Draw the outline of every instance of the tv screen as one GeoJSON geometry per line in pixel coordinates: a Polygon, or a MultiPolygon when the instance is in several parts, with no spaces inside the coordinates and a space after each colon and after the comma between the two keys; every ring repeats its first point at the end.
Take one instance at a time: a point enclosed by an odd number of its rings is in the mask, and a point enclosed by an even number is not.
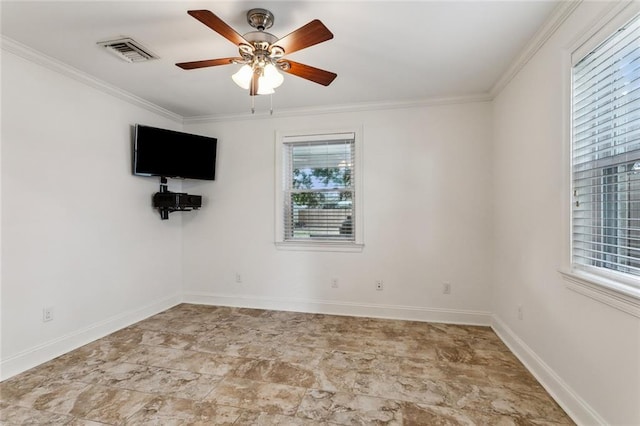
{"type": "Polygon", "coordinates": [[[215,180],[216,151],[217,143],[216,138],[202,136],[137,124],[135,128],[133,163],[133,174],[143,176],[155,176],[209,180],[215,180]]]}

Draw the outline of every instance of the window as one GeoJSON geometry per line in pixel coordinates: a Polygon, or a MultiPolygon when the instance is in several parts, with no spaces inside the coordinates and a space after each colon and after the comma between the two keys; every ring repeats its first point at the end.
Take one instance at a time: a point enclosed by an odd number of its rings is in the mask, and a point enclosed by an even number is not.
{"type": "Polygon", "coordinates": [[[578,61],[572,68],[572,181],[573,189],[572,226],[572,262],[573,268],[624,283],[629,288],[640,289],[640,17],[637,17],[578,61]]]}
{"type": "Polygon", "coordinates": [[[361,242],[360,230],[361,226],[359,176],[356,132],[338,132],[332,133],[278,136],[278,195],[277,200],[279,212],[276,227],[276,242],[292,245],[298,244],[325,247],[353,246],[361,242]]]}

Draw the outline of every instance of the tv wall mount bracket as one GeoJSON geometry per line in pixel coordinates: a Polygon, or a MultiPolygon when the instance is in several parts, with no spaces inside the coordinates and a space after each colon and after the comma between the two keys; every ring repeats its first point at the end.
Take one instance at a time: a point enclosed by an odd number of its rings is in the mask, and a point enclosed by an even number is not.
{"type": "Polygon", "coordinates": [[[198,210],[202,205],[202,197],[198,195],[194,195],[185,193],[176,193],[168,190],[168,182],[166,177],[162,176],[160,179],[160,185],[159,192],[156,192],[153,196],[153,207],[158,209],[162,220],[169,220],[169,213],[177,211],[187,211],[198,210]]]}

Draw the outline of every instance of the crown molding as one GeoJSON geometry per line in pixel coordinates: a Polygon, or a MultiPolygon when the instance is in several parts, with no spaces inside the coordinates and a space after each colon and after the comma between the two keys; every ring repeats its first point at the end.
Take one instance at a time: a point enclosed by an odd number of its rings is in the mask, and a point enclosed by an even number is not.
{"type": "Polygon", "coordinates": [[[279,118],[303,116],[379,110],[402,109],[492,101],[493,97],[487,93],[483,93],[466,96],[431,98],[400,101],[371,102],[363,103],[283,109],[274,111],[273,116],[267,112],[252,114],[248,113],[184,117],[170,111],[92,76],[71,66],[44,54],[3,35],[0,35],[0,49],[14,54],[33,63],[40,65],[87,85],[102,92],[165,117],[181,124],[187,124],[279,118]]]}
{"type": "Polygon", "coordinates": [[[531,59],[579,5],[583,0],[571,0],[560,2],[543,25],[525,47],[516,59],[495,83],[488,92],[464,96],[419,99],[399,101],[367,102],[363,103],[297,108],[275,110],[273,114],[267,112],[252,114],[248,113],[183,117],[179,115],[92,76],[42,53],[2,35],[0,39],[0,48],[67,76],[110,95],[170,119],[181,124],[188,124],[280,118],[315,115],[397,109],[404,109],[481,102],[491,102],[531,59]]]}
{"type": "Polygon", "coordinates": [[[461,104],[467,103],[490,102],[493,98],[487,93],[466,96],[433,98],[399,101],[373,102],[338,105],[333,105],[314,107],[306,107],[274,110],[274,114],[269,114],[268,112],[252,114],[248,112],[241,114],[197,116],[184,117],[184,124],[189,124],[219,122],[237,121],[294,117],[300,116],[330,114],[367,111],[416,108],[434,106],[461,104]]]}
{"type": "Polygon", "coordinates": [[[490,90],[489,93],[492,99],[496,97],[521,70],[533,57],[564,22],[582,2],[582,0],[571,0],[567,1],[562,1],[557,5],[541,28],[540,28],[509,67],[496,82],[490,90]]]}
{"type": "Polygon", "coordinates": [[[18,42],[6,36],[2,35],[0,39],[0,49],[18,56],[31,62],[45,67],[53,71],[57,72],[109,95],[162,116],[170,119],[182,125],[183,117],[110,84],[42,53],[18,42]]]}

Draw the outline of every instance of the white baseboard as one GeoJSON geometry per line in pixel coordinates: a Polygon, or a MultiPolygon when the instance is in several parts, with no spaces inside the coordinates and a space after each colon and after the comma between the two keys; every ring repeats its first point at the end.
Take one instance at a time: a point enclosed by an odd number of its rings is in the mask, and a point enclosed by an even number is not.
{"type": "Polygon", "coordinates": [[[184,303],[251,308],[336,315],[359,316],[378,318],[447,323],[491,326],[491,313],[483,311],[459,310],[392,305],[372,304],[319,300],[287,298],[253,297],[195,292],[184,292],[183,297],[184,303]]]}
{"type": "Polygon", "coordinates": [[[181,294],[176,294],[169,297],[157,300],[141,308],[125,312],[55,339],[21,352],[0,362],[0,381],[4,380],[82,346],[167,309],[182,302],[181,294]]]}
{"type": "Polygon", "coordinates": [[[608,423],[592,408],[548,365],[521,339],[515,333],[507,324],[494,314],[492,317],[492,327],[495,332],[563,409],[578,425],[603,425],[608,423]]]}

